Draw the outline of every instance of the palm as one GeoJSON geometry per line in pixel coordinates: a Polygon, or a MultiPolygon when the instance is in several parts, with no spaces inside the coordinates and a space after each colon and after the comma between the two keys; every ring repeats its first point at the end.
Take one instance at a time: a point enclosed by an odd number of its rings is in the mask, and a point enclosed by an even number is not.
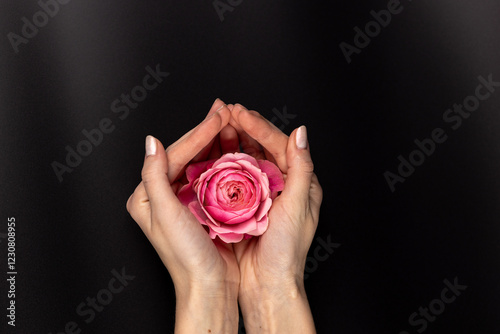
{"type": "MultiPolygon", "coordinates": [[[[300,272],[300,268],[294,267],[297,262],[297,245],[304,243],[310,243],[311,236],[303,230],[304,222],[299,222],[297,217],[288,215],[291,212],[295,212],[289,207],[293,204],[281,195],[274,202],[269,213],[269,218],[270,222],[268,230],[261,236],[252,238],[235,245],[235,250],[240,269],[242,279],[249,278],[262,279],[267,281],[278,280],[285,274],[300,272]]],[[[248,282],[250,285],[254,282],[248,282]]]]}
{"type": "Polygon", "coordinates": [[[238,264],[231,245],[225,244],[217,240],[212,240],[194,216],[187,207],[181,206],[183,210],[179,213],[180,217],[174,218],[186,222],[184,233],[177,233],[177,240],[176,244],[182,247],[179,254],[183,254],[182,259],[184,265],[194,271],[193,274],[198,279],[204,281],[219,281],[221,277],[233,282],[239,282],[239,273],[238,264]]]}

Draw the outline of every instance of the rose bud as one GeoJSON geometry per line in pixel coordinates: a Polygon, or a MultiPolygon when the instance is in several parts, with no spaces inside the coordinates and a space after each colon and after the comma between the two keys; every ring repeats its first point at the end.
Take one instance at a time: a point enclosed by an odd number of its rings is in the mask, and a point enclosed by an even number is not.
{"type": "Polygon", "coordinates": [[[268,228],[268,213],[273,201],[284,187],[283,175],[277,166],[266,160],[257,160],[249,155],[242,153],[228,153],[218,159],[191,164],[186,168],[186,175],[188,183],[179,190],[177,195],[181,203],[187,206],[200,223],[208,227],[209,235],[213,240],[217,236],[226,243],[235,243],[253,236],[262,235],[268,228]]]}

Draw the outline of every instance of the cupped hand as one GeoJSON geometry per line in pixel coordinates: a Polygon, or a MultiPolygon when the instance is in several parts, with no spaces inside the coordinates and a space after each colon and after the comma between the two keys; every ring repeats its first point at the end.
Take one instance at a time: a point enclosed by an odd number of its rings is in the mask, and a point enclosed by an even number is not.
{"type": "Polygon", "coordinates": [[[208,236],[205,230],[187,208],[180,203],[175,194],[180,184],[177,180],[181,175],[186,165],[210,143],[226,125],[230,116],[227,107],[220,100],[215,102],[210,113],[203,122],[165,150],[161,142],[151,136],[147,136],[146,155],[142,172],[142,181],[127,202],[127,208],[131,215],[141,228],[156,250],[170,273],[176,287],[188,284],[209,284],[222,283],[226,281],[239,283],[239,275],[232,248],[221,242],[213,242],[208,236]],[[221,106],[216,105],[220,102],[221,106]],[[223,108],[216,111],[219,107],[223,108]]]}
{"type": "Polygon", "coordinates": [[[285,177],[285,187],[280,196],[275,199],[269,213],[269,226],[267,231],[260,237],[242,241],[233,247],[239,264],[241,278],[239,299],[248,332],[267,332],[314,333],[314,326],[303,284],[303,276],[307,254],[313,239],[318,224],[320,207],[322,200],[322,189],[314,172],[314,167],[310,154],[305,126],[295,129],[289,137],[284,134],[271,123],[254,111],[250,111],[240,105],[230,106],[232,114],[231,123],[238,133],[243,150],[257,158],[265,157],[278,165],[285,177]],[[296,314],[295,321],[290,320],[296,314]]]}
{"type": "Polygon", "coordinates": [[[269,213],[270,223],[268,230],[258,238],[252,238],[235,245],[235,250],[240,266],[242,277],[242,285],[263,282],[283,284],[284,280],[302,280],[307,252],[312,242],[319,218],[319,211],[322,198],[322,191],[314,171],[314,166],[310,155],[305,126],[293,131],[289,138],[271,123],[254,111],[248,110],[239,104],[231,108],[233,117],[230,121],[239,133],[243,149],[258,158],[264,157],[276,163],[285,175],[285,187],[280,196],[275,199],[269,213]]]}
{"type": "Polygon", "coordinates": [[[146,140],[146,154],[142,171],[142,181],[127,201],[127,209],[154,247],[170,274],[175,287],[177,301],[176,324],[176,332],[194,333],[193,329],[205,328],[218,331],[231,332],[238,324],[237,296],[240,277],[237,262],[231,245],[210,238],[205,230],[189,210],[179,202],[176,193],[186,166],[189,162],[204,158],[203,156],[213,150],[215,140],[220,141],[218,133],[227,126],[231,113],[222,101],[216,100],[205,120],[165,150],[161,142],[150,135],[146,140]]]}

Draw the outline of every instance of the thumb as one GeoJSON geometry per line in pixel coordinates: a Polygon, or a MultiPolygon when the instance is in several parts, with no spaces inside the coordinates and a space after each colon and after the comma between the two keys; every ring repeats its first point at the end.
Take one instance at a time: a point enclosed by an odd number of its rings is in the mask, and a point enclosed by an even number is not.
{"type": "Polygon", "coordinates": [[[152,212],[165,210],[167,212],[174,213],[178,208],[178,200],[172,189],[167,175],[168,169],[168,164],[165,150],[161,142],[152,136],[147,136],[145,145],[146,153],[144,164],[142,171],[142,179],[151,207],[152,212]]]}
{"type": "Polygon", "coordinates": [[[302,205],[309,202],[309,194],[314,167],[310,154],[308,141],[307,138],[307,130],[305,126],[301,126],[292,132],[288,140],[286,155],[288,168],[285,188],[282,195],[284,195],[298,204],[302,205]]]}

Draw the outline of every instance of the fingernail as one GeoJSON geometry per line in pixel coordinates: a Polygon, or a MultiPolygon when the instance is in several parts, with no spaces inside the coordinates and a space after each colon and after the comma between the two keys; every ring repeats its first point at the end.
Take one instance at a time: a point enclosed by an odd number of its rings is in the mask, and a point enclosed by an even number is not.
{"type": "Polygon", "coordinates": [[[204,120],[204,122],[209,120],[210,119],[216,114],[218,114],[221,109],[226,105],[224,104],[215,111],[208,115],[207,116],[204,120]]]}
{"type": "Polygon", "coordinates": [[[146,156],[155,155],[156,153],[157,146],[156,145],[156,141],[154,137],[150,135],[149,134],[146,138],[146,142],[145,146],[146,152],[146,156]]]}
{"type": "Polygon", "coordinates": [[[303,125],[299,127],[296,133],[296,145],[298,149],[306,149],[307,147],[307,130],[305,126],[303,125]]]}

